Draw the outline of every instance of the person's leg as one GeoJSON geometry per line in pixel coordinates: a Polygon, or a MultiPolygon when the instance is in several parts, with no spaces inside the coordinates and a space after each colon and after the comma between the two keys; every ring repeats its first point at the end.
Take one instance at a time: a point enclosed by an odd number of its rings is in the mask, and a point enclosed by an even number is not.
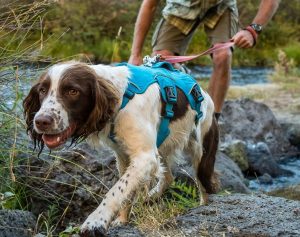
{"type": "MultiPolygon", "coordinates": [[[[212,57],[213,63],[213,71],[209,85],[208,91],[212,98],[214,102],[215,106],[216,118],[220,115],[226,96],[229,87],[231,76],[232,49],[223,49],[223,50],[219,50],[213,53],[212,57]]],[[[237,31],[237,22],[233,21],[230,10],[227,10],[220,19],[217,25],[212,29],[206,28],[206,32],[213,45],[215,44],[229,41],[235,31],[237,31]]]]}
{"type": "MultiPolygon", "coordinates": [[[[231,64],[232,54],[230,49],[223,49],[213,53],[213,72],[210,79],[208,91],[214,102],[215,106],[215,111],[217,114],[221,112],[224,101],[229,87],[231,75],[231,64]]],[[[219,116],[218,114],[217,117],[219,116]]]]}
{"type": "Polygon", "coordinates": [[[174,55],[183,55],[186,51],[188,44],[192,37],[194,30],[190,33],[187,35],[183,34],[180,30],[171,24],[169,24],[166,20],[162,19],[158,24],[152,38],[153,55],[159,54],[167,56],[174,55]]]}

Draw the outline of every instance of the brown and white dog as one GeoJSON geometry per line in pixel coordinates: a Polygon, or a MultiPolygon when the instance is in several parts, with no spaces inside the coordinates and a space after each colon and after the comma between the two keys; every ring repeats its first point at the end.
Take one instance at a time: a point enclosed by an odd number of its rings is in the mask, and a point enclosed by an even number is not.
{"type": "Polygon", "coordinates": [[[195,121],[195,111],[191,109],[185,95],[178,89],[178,102],[174,107],[174,116],[169,124],[170,134],[161,146],[157,149],[156,142],[158,129],[165,104],[162,101],[158,84],[152,84],[144,94],[136,94],[123,110],[119,110],[130,75],[129,69],[125,66],[90,65],[74,62],[53,65],[48,71],[41,76],[37,84],[33,86],[23,103],[28,131],[36,144],[45,145],[51,149],[61,146],[70,138],[74,141],[85,138],[95,147],[100,145],[100,141],[104,142],[116,152],[117,158],[117,165],[120,176],[119,180],[109,191],[99,206],[86,220],[81,227],[81,236],[100,236],[105,233],[112,221],[117,224],[127,222],[131,202],[138,191],[157,178],[156,186],[149,191],[149,196],[159,197],[174,179],[170,170],[172,163],[178,151],[188,152],[192,159],[192,165],[197,175],[197,181],[201,194],[201,201],[206,204],[207,198],[207,193],[215,193],[218,185],[214,170],[215,157],[218,144],[218,129],[214,114],[214,105],[207,92],[201,91],[204,99],[200,108],[204,115],[196,126],[195,121]],[[108,138],[113,123],[116,143],[108,138]]]}

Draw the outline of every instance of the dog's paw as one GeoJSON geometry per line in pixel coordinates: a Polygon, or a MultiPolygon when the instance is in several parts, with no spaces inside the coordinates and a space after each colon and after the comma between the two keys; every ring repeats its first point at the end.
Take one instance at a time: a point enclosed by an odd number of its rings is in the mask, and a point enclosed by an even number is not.
{"type": "Polygon", "coordinates": [[[106,231],[104,227],[100,226],[101,227],[94,227],[91,229],[81,229],[80,236],[81,237],[105,237],[106,235],[106,231]]]}
{"type": "Polygon", "coordinates": [[[106,236],[106,230],[105,223],[101,221],[102,218],[93,218],[89,219],[88,219],[82,224],[80,234],[81,237],[99,237],[106,236]]]}

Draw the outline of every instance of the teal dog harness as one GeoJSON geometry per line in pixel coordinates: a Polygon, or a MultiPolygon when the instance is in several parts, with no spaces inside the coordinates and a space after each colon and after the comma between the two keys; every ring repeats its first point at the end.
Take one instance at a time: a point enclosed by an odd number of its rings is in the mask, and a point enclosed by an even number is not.
{"type": "MultiPolygon", "coordinates": [[[[131,74],[127,88],[124,94],[120,110],[124,108],[131,99],[137,94],[142,94],[146,91],[148,87],[154,83],[158,84],[160,88],[160,93],[163,100],[166,104],[165,114],[163,116],[160,123],[157,139],[157,148],[161,145],[170,133],[169,127],[170,119],[174,117],[173,107],[177,102],[177,94],[176,87],[183,91],[192,109],[196,111],[195,121],[196,125],[202,116],[201,107],[201,103],[204,99],[201,93],[200,87],[196,81],[192,77],[173,68],[172,64],[165,62],[156,62],[150,66],[136,66],[125,63],[119,64],[116,66],[127,66],[131,74]]],[[[111,131],[110,138],[114,141],[114,135],[111,131]]]]}

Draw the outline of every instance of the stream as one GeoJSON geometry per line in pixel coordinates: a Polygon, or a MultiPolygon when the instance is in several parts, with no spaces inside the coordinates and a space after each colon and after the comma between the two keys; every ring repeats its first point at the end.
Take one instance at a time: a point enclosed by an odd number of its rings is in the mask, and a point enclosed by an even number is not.
{"type": "MultiPolygon", "coordinates": [[[[231,85],[237,85],[241,86],[249,84],[257,84],[268,83],[268,77],[273,71],[274,70],[270,68],[256,67],[241,67],[237,68],[232,68],[231,79],[231,85]]],[[[192,71],[192,75],[196,78],[202,79],[209,78],[212,72],[212,67],[206,66],[195,66],[190,70],[192,71]]]]}
{"type": "Polygon", "coordinates": [[[277,177],[272,179],[272,182],[267,184],[263,183],[260,182],[259,179],[254,179],[249,181],[249,187],[251,190],[268,192],[273,191],[279,189],[285,188],[289,186],[298,185],[300,184],[300,159],[298,158],[291,158],[289,159],[283,163],[278,164],[280,167],[286,170],[292,171],[294,174],[291,176],[283,176],[277,177]]]}

